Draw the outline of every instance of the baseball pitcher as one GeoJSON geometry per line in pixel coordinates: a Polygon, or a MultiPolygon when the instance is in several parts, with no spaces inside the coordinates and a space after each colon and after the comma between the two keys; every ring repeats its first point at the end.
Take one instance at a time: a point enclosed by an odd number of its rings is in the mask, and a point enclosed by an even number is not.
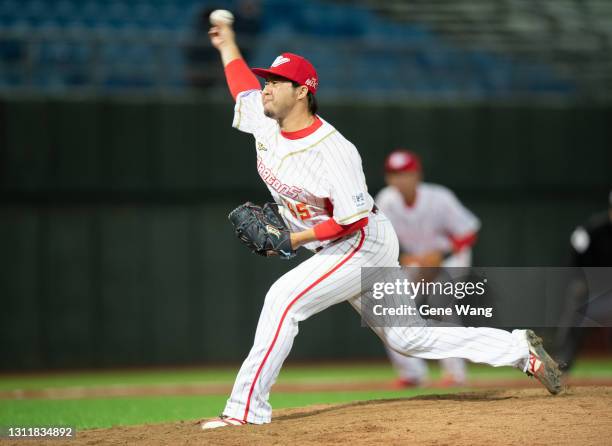
{"type": "MultiPolygon", "coordinates": [[[[219,50],[230,92],[235,100],[233,127],[254,137],[258,173],[274,199],[274,203],[263,208],[248,202],[229,214],[237,235],[252,251],[261,255],[288,258],[301,246],[315,254],[281,277],[272,285],[265,298],[255,334],[253,346],[241,367],[229,398],[220,417],[201,423],[203,429],[271,422],[272,410],[269,401],[269,393],[292,346],[300,322],[336,303],[348,301],[357,311],[361,311],[360,271],[362,267],[398,267],[399,250],[397,237],[389,220],[374,207],[374,201],[368,192],[358,150],[339,131],[317,114],[316,96],[319,86],[319,77],[313,65],[305,58],[291,53],[279,54],[269,68],[249,69],[239,50],[230,23],[217,23],[209,32],[213,46],[219,50]],[[262,90],[255,74],[266,81],[262,90]]],[[[378,327],[373,329],[390,348],[400,353],[426,358],[458,357],[499,366],[513,366],[535,375],[553,392],[558,392],[559,386],[555,365],[532,333],[521,330],[510,332],[485,328],[428,328],[378,327]]]]}

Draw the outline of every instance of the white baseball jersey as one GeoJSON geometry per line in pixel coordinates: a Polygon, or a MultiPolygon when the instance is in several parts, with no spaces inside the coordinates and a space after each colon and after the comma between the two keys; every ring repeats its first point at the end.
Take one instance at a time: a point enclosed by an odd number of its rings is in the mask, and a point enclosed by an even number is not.
{"type": "Polygon", "coordinates": [[[382,210],[392,223],[398,236],[401,252],[418,255],[431,250],[451,251],[452,247],[451,236],[460,237],[477,231],[480,227],[480,221],[469,210],[464,207],[450,190],[443,186],[427,183],[422,183],[417,187],[416,200],[412,207],[406,204],[401,194],[396,188],[389,186],[381,190],[376,198],[377,207],[382,210]]]}
{"type": "MultiPolygon", "coordinates": [[[[352,223],[367,216],[373,206],[373,199],[368,192],[362,168],[361,158],[355,146],[347,140],[331,125],[322,119],[322,125],[310,135],[297,139],[289,139],[282,136],[278,123],[264,115],[262,101],[262,92],[258,90],[249,90],[239,94],[236,100],[233,127],[254,135],[257,157],[257,170],[277,203],[282,206],[280,210],[292,232],[308,229],[332,217],[339,224],[344,225],[352,223]]],[[[330,243],[315,241],[304,246],[309,249],[315,249],[330,243]]]]}

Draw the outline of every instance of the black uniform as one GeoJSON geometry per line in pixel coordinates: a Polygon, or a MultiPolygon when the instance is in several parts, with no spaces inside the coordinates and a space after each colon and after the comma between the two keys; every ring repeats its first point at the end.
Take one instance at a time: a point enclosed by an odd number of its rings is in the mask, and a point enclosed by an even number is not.
{"type": "MultiPolygon", "coordinates": [[[[579,267],[607,267],[612,266],[612,219],[612,207],[610,212],[601,213],[591,216],[585,224],[577,227],[572,234],[570,239],[572,255],[572,266],[579,267]]],[[[565,370],[569,369],[572,365],[579,349],[585,332],[585,328],[571,327],[561,327],[557,336],[557,358],[565,370]]],[[[586,296],[570,296],[569,308],[575,308],[585,303],[586,296]]]]}

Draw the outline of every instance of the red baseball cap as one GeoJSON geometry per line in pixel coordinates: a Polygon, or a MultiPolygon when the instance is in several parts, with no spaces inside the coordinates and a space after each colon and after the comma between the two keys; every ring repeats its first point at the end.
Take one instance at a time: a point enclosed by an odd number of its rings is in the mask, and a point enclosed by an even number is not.
{"type": "Polygon", "coordinates": [[[403,149],[396,149],[388,155],[385,161],[385,172],[389,173],[402,172],[421,171],[421,164],[420,157],[414,152],[403,149]]]}
{"type": "Polygon", "coordinates": [[[296,82],[301,85],[306,86],[311,93],[315,94],[318,86],[318,75],[313,65],[306,59],[296,54],[290,53],[283,53],[272,62],[270,69],[257,68],[253,68],[252,72],[260,77],[267,78],[271,75],[276,75],[290,80],[296,82]]]}

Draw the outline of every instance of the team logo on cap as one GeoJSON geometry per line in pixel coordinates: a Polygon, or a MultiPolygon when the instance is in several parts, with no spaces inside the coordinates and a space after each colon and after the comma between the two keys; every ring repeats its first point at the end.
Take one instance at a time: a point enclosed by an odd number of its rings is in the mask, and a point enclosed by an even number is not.
{"type": "Polygon", "coordinates": [[[276,58],[271,65],[271,67],[276,67],[282,65],[282,64],[290,62],[290,59],[285,57],[281,55],[276,58]]]}
{"type": "Polygon", "coordinates": [[[403,166],[411,163],[412,159],[412,157],[408,154],[400,152],[397,152],[392,154],[389,160],[389,164],[391,168],[395,168],[397,169],[403,167],[403,166]]]}
{"type": "Polygon", "coordinates": [[[318,83],[315,77],[311,78],[310,78],[305,81],[305,85],[306,85],[316,90],[318,83]]]}

